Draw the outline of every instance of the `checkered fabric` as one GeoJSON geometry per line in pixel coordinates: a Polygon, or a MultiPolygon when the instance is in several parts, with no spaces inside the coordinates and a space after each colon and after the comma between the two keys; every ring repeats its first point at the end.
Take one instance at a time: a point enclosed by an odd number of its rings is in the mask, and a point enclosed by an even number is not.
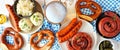
{"type": "MultiPolygon", "coordinates": [[[[109,11],[107,10],[113,11],[119,14],[120,16],[120,0],[93,0],[96,2],[102,7],[102,12],[109,11]]],[[[45,18],[44,23],[41,29],[39,30],[44,29],[49,29],[54,32],[54,34],[59,30],[60,26],[59,24],[53,24],[49,23],[45,18]]],[[[60,46],[58,45],[58,41],[55,37],[55,42],[52,47],[51,50],[61,50],[60,46]]],[[[88,9],[82,9],[81,12],[82,10],[83,14],[87,14],[88,15],[93,13],[88,9]]],[[[8,43],[11,44],[13,43],[13,38],[9,36],[6,37],[8,43]]],[[[92,22],[90,23],[94,26],[94,30],[96,33],[96,20],[95,20],[92,22]]],[[[113,39],[117,41],[120,41],[120,34],[114,38],[113,39]]],[[[0,33],[1,35],[4,29],[4,26],[1,26],[0,24],[0,33]]],[[[48,41],[43,39],[40,43],[44,44],[48,42],[48,41]]],[[[43,6],[42,5],[42,7],[43,7],[43,6]]],[[[1,49],[0,48],[0,50],[1,50],[1,49]]]]}

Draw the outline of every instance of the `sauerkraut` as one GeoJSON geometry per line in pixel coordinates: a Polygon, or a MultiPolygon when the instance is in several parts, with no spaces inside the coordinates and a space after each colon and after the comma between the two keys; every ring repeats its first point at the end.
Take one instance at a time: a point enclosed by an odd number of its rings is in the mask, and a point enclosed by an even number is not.
{"type": "Polygon", "coordinates": [[[16,11],[17,9],[17,14],[24,16],[30,16],[32,13],[34,7],[34,3],[32,2],[30,1],[32,0],[19,0],[17,4],[17,7],[16,11]]]}

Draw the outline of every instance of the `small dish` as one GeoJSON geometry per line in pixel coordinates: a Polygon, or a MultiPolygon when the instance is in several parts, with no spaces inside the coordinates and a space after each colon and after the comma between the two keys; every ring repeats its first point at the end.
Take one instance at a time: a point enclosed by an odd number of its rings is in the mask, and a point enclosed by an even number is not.
{"type": "Polygon", "coordinates": [[[107,39],[101,38],[103,39],[100,39],[97,45],[97,48],[95,49],[100,50],[99,47],[101,43],[101,42],[105,41],[109,41],[112,45],[112,49],[115,50],[119,49],[119,45],[118,47],[117,42],[111,39],[107,39]]]}

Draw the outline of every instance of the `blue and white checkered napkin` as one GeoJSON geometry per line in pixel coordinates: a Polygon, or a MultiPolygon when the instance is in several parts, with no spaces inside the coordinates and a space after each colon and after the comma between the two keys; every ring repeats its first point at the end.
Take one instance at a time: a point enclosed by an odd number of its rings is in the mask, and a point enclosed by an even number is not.
{"type": "MultiPolygon", "coordinates": [[[[93,0],[96,2],[102,7],[102,12],[109,11],[107,10],[113,11],[119,14],[120,16],[120,0],[93,0]]],[[[60,26],[59,24],[52,24],[50,23],[46,20],[44,20],[44,25],[43,23],[42,29],[49,29],[54,32],[54,34],[59,30],[60,26]]],[[[58,41],[55,37],[55,42],[52,47],[51,50],[61,50],[60,46],[58,45],[58,41]]],[[[12,44],[13,42],[13,41],[12,37],[7,36],[6,38],[8,43],[12,44]]],[[[88,13],[86,14],[91,14],[91,11],[88,9],[84,9],[82,10],[84,14],[88,13]]],[[[96,20],[95,20],[92,22],[91,23],[94,27],[95,32],[96,30],[96,20]]],[[[120,41],[120,34],[114,38],[113,39],[117,41],[120,41]]],[[[4,28],[4,26],[0,26],[0,34],[3,32],[4,28]]],[[[48,40],[43,40],[39,43],[45,44],[47,41],[48,40]]]]}
{"type": "MultiPolygon", "coordinates": [[[[120,16],[120,0],[93,0],[96,2],[102,7],[102,12],[109,11],[107,10],[113,11],[119,14],[120,16]]],[[[91,11],[87,9],[84,9],[80,11],[84,12],[82,13],[85,14],[91,14],[91,11]]]]}
{"type": "Polygon", "coordinates": [[[4,26],[0,26],[0,33],[1,35],[4,29],[4,26]]]}
{"type": "MultiPolygon", "coordinates": [[[[3,26],[0,26],[0,34],[2,34],[3,30],[3,26]]],[[[1,47],[0,50],[2,50],[1,47]]]]}

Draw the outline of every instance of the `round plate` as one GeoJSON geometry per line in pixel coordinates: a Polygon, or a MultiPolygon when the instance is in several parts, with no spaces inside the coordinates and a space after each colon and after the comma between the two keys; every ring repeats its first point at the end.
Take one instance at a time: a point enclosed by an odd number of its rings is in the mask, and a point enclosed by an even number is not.
{"type": "MultiPolygon", "coordinates": [[[[93,26],[88,22],[84,20],[80,19],[82,21],[82,25],[79,31],[80,32],[85,32],[89,34],[92,38],[93,43],[92,50],[95,48],[97,37],[96,32],[94,32],[93,26]]],[[[69,50],[68,49],[66,45],[66,41],[62,43],[59,43],[62,49],[63,50],[67,50],[65,49],[69,50]]],[[[69,22],[65,22],[67,23],[62,24],[61,29],[65,27],[69,22]]]]}
{"type": "MultiPolygon", "coordinates": [[[[35,33],[36,32],[42,27],[43,23],[41,25],[37,26],[33,26],[32,30],[29,32],[25,32],[21,30],[20,33],[27,34],[35,33]]],[[[44,17],[43,12],[41,6],[38,2],[35,1],[36,5],[35,10],[35,12],[39,12],[43,15],[43,19],[44,21],[44,17]]],[[[13,25],[13,23],[11,19],[10,20],[12,27],[13,25]]],[[[9,16],[10,16],[10,15],[9,14],[9,16]]]]}

